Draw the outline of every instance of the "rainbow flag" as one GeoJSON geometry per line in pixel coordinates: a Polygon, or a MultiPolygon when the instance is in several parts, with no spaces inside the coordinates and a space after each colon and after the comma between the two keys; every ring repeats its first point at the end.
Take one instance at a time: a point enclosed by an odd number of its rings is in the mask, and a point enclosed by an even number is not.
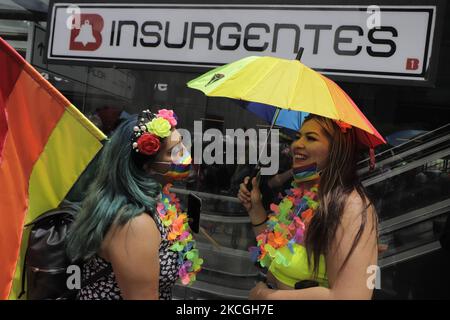
{"type": "Polygon", "coordinates": [[[28,238],[28,233],[24,226],[46,211],[58,206],[80,175],[102,146],[102,141],[107,137],[90,122],[58,91],[47,81],[11,47],[0,37],[0,299],[15,299],[20,290],[21,268],[28,238]]]}

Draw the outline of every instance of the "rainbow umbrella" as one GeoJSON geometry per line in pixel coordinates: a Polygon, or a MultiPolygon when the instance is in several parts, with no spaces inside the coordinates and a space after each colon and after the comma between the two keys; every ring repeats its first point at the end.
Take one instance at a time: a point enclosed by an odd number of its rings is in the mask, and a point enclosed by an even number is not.
{"type": "Polygon", "coordinates": [[[372,149],[378,145],[386,143],[384,139],[359,109],[349,96],[333,81],[301,63],[299,59],[291,60],[265,56],[250,56],[214,69],[187,83],[188,87],[200,90],[208,96],[226,97],[272,106],[278,109],[271,124],[275,124],[279,115],[280,109],[290,110],[311,113],[346,123],[356,128],[358,139],[361,143],[372,149]]]}
{"type": "Polygon", "coordinates": [[[276,107],[264,104],[253,102],[244,102],[246,103],[242,106],[244,109],[253,113],[264,120],[270,123],[274,123],[274,125],[290,129],[296,131],[300,129],[304,119],[310,114],[308,113],[294,110],[280,109],[276,107]]]}

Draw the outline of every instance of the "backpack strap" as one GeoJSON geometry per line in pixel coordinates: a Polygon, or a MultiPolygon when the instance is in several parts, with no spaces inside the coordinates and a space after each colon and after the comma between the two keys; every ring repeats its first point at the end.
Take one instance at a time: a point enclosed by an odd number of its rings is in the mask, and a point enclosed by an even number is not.
{"type": "Polygon", "coordinates": [[[18,296],[17,299],[21,299],[21,297],[25,294],[25,290],[26,272],[26,255],[25,253],[23,264],[21,276],[21,291],[18,296]]]}

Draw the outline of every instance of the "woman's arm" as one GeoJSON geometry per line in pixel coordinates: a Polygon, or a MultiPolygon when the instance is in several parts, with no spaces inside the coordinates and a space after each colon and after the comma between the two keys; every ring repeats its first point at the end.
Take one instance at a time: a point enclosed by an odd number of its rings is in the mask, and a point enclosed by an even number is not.
{"type": "Polygon", "coordinates": [[[262,196],[256,178],[252,178],[252,185],[253,187],[251,192],[247,190],[246,184],[248,183],[249,177],[246,177],[243,183],[240,184],[240,190],[238,194],[238,198],[246,209],[249,215],[250,219],[255,235],[258,235],[265,230],[266,226],[265,222],[268,216],[264,208],[261,200],[262,196]]]}
{"type": "Polygon", "coordinates": [[[113,268],[123,298],[131,300],[155,300],[159,299],[159,275],[160,271],[159,260],[159,247],[161,240],[159,231],[153,219],[146,213],[134,218],[123,226],[114,229],[107,246],[107,253],[113,268]]]}
{"type": "Polygon", "coordinates": [[[372,206],[367,209],[367,219],[366,224],[360,239],[348,261],[343,268],[339,271],[347,255],[350,251],[355,237],[361,224],[363,205],[362,201],[358,194],[354,191],[350,196],[346,204],[340,225],[338,226],[334,241],[326,260],[327,268],[327,272],[330,288],[317,287],[297,290],[272,290],[267,288],[264,284],[260,283],[251,291],[250,298],[257,299],[340,299],[371,299],[373,290],[369,287],[368,280],[372,275],[367,272],[370,265],[377,265],[377,260],[378,256],[377,251],[376,217],[372,206]]]}
{"type": "Polygon", "coordinates": [[[266,225],[267,218],[268,216],[265,209],[264,208],[261,203],[261,205],[256,205],[249,211],[249,215],[253,229],[254,232],[256,236],[257,236],[265,230],[267,226],[266,225]]]}

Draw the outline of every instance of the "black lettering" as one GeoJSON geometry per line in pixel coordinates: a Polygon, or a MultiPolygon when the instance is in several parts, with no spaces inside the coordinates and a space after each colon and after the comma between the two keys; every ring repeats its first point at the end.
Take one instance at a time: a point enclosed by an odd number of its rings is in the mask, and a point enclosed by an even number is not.
{"type": "Polygon", "coordinates": [[[156,21],[147,21],[142,24],[141,29],[141,33],[145,36],[150,37],[154,37],[156,38],[156,42],[146,42],[145,43],[144,38],[140,38],[140,44],[144,47],[156,47],[160,45],[161,41],[161,36],[159,32],[155,32],[147,31],[146,28],[147,27],[157,26],[158,30],[162,30],[162,25],[160,22],[156,21]]]}
{"type": "Polygon", "coordinates": [[[240,34],[229,34],[228,37],[230,39],[235,39],[235,41],[234,45],[222,45],[221,42],[222,29],[227,28],[236,28],[237,32],[241,32],[241,26],[237,23],[223,23],[221,24],[220,24],[217,30],[217,35],[216,44],[218,49],[223,50],[235,50],[239,47],[241,39],[241,38],[240,34]]]}
{"type": "Polygon", "coordinates": [[[202,39],[208,39],[208,50],[212,50],[213,41],[213,37],[212,36],[214,32],[214,27],[211,23],[205,22],[193,22],[190,37],[190,44],[188,48],[193,49],[194,44],[194,40],[195,38],[202,39]],[[201,27],[205,28],[205,27],[209,28],[209,32],[207,33],[200,33],[196,32],[196,27],[201,27]]]}
{"type": "Polygon", "coordinates": [[[361,27],[352,25],[348,25],[346,26],[342,26],[338,27],[335,33],[334,46],[334,50],[337,54],[342,55],[355,56],[361,52],[362,48],[362,46],[356,46],[358,47],[354,50],[343,50],[339,49],[339,44],[342,43],[352,43],[353,38],[342,38],[340,35],[342,31],[357,31],[360,36],[363,35],[363,30],[361,27]]]}
{"type": "Polygon", "coordinates": [[[251,46],[248,44],[249,40],[258,40],[260,39],[260,35],[249,34],[250,30],[253,29],[259,28],[260,29],[264,29],[268,34],[270,31],[270,29],[268,25],[263,23],[252,23],[248,25],[247,26],[245,30],[244,41],[244,48],[248,51],[256,51],[260,52],[266,50],[269,44],[266,42],[261,46],[251,46]]]}
{"type": "Polygon", "coordinates": [[[116,42],[116,46],[120,46],[120,41],[122,29],[123,26],[128,26],[126,25],[132,26],[134,27],[134,31],[133,46],[136,47],[137,43],[138,24],[137,23],[136,21],[126,20],[122,21],[119,21],[118,28],[118,34],[116,42]]]}
{"type": "Polygon", "coordinates": [[[368,46],[366,49],[369,55],[375,57],[391,57],[396,51],[396,45],[394,41],[389,39],[378,39],[374,37],[374,34],[379,31],[380,32],[391,32],[393,38],[394,37],[398,37],[398,33],[396,29],[393,27],[382,27],[378,28],[374,28],[369,31],[368,36],[370,42],[374,44],[379,44],[386,45],[390,46],[390,51],[386,52],[373,51],[372,47],[368,46]]]}
{"type": "Polygon", "coordinates": [[[314,41],[313,54],[317,54],[318,53],[318,49],[320,36],[320,31],[323,30],[330,30],[332,29],[332,25],[314,25],[308,24],[304,26],[306,30],[315,30],[314,41]]]}
{"type": "Polygon", "coordinates": [[[298,49],[299,49],[300,29],[297,25],[293,24],[275,24],[274,28],[274,32],[272,48],[272,52],[276,52],[279,31],[282,29],[290,29],[295,31],[295,36],[293,53],[297,53],[298,49]]]}
{"type": "Polygon", "coordinates": [[[113,46],[114,44],[115,28],[116,21],[114,19],[112,22],[111,32],[110,39],[110,46],[113,46]]]}
{"type": "Polygon", "coordinates": [[[169,43],[169,32],[170,26],[169,28],[170,23],[168,20],[166,23],[165,36],[164,43],[167,48],[182,48],[186,45],[187,37],[188,26],[188,22],[185,22],[184,24],[183,39],[181,43],[177,44],[173,43],[169,43]]]}

